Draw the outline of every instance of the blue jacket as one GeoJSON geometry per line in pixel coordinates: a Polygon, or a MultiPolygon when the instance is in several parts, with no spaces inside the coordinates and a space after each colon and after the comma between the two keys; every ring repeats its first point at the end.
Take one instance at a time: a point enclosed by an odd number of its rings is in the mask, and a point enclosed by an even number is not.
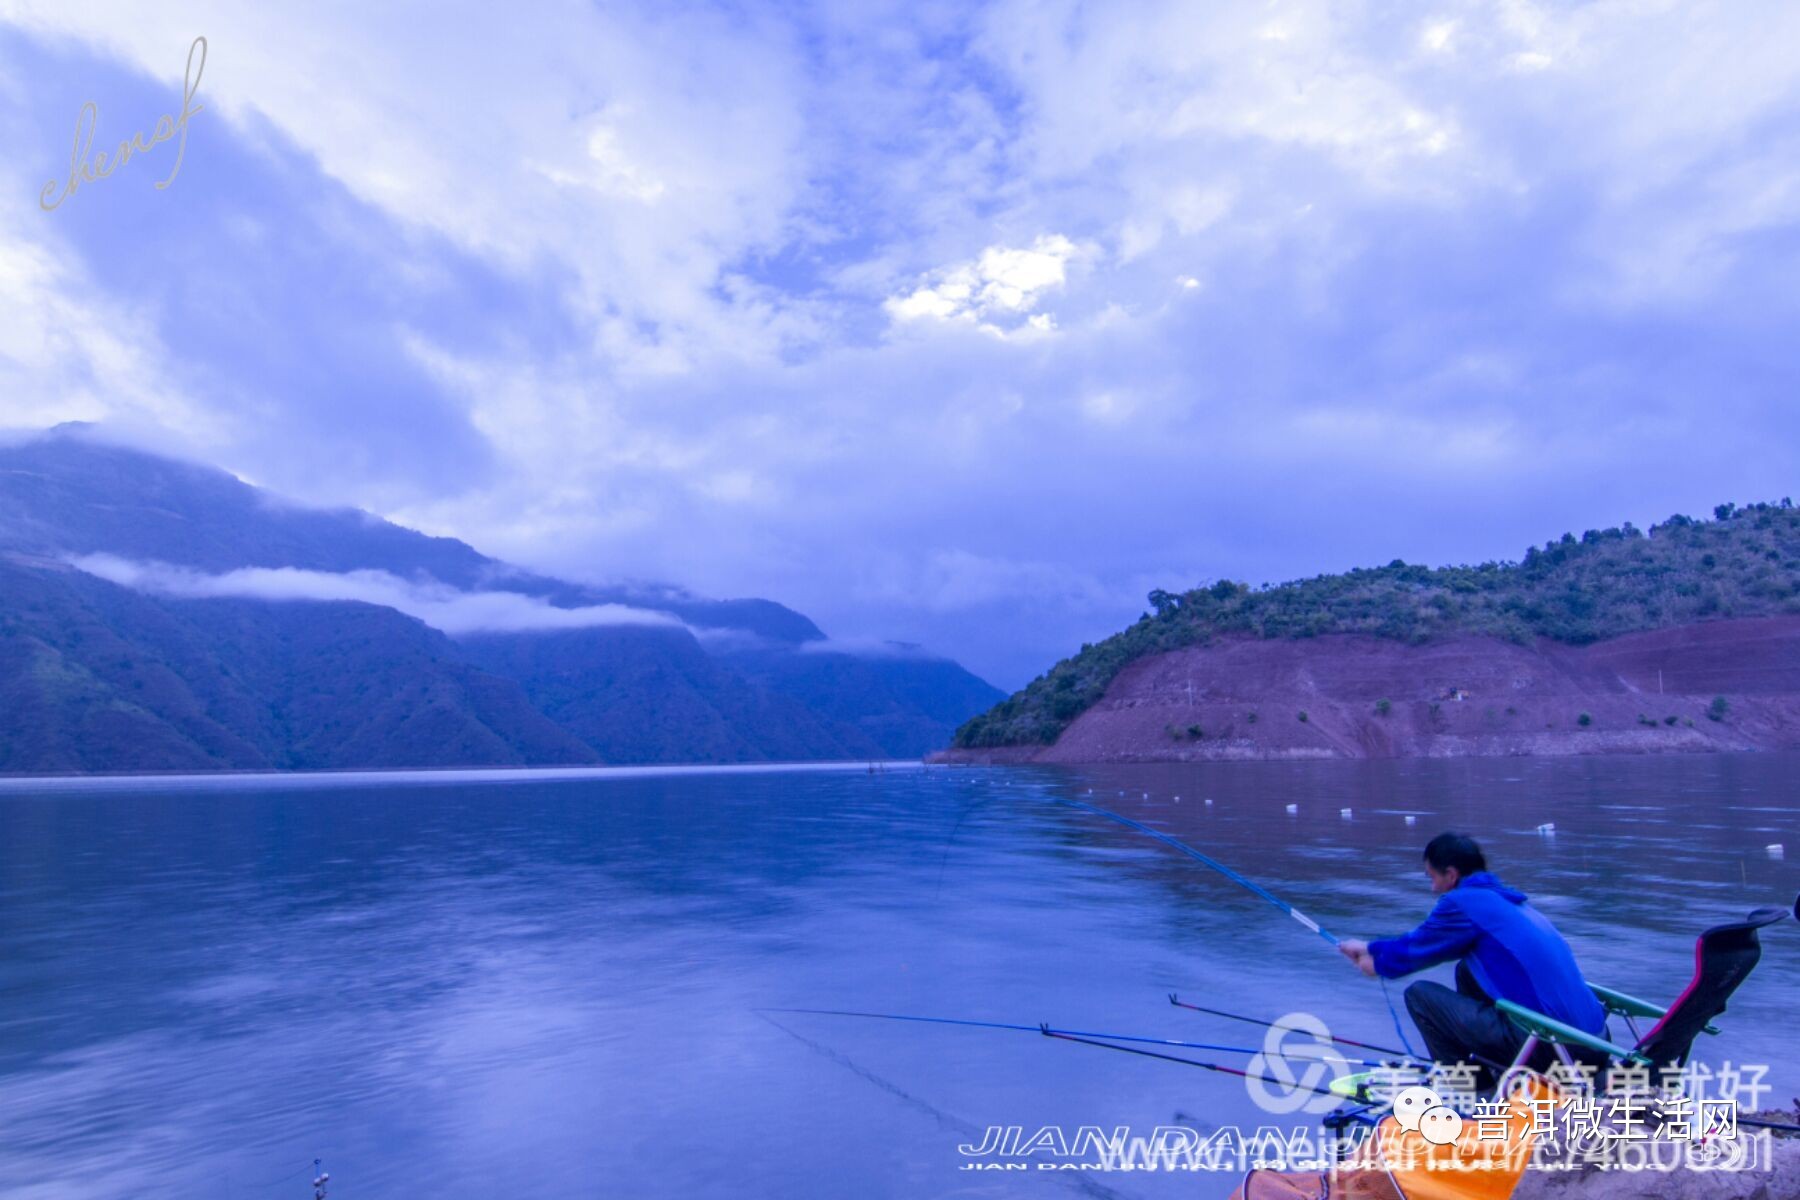
{"type": "Polygon", "coordinates": [[[1490,871],[1472,874],[1440,898],[1426,920],[1409,934],[1368,944],[1378,975],[1393,979],[1453,960],[1463,959],[1477,983],[1493,998],[1509,1000],[1592,1034],[1600,1035],[1606,1025],[1606,1012],[1585,982],[1567,943],[1544,916],[1529,904],[1525,895],[1501,883],[1490,871]]]}

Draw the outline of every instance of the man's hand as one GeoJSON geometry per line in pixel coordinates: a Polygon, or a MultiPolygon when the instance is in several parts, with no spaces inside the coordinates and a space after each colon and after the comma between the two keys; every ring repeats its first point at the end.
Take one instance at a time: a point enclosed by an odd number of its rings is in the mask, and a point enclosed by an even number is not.
{"type": "Polygon", "coordinates": [[[1338,943],[1338,951],[1356,965],[1364,975],[1372,978],[1376,977],[1377,973],[1373,957],[1365,941],[1354,939],[1345,939],[1338,943]]]}

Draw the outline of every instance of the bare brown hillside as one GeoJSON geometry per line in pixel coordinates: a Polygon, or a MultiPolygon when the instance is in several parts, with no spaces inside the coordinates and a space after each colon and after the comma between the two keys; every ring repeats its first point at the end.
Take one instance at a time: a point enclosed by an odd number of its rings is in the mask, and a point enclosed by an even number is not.
{"type": "Polygon", "coordinates": [[[1578,647],[1542,638],[1532,645],[1468,634],[1416,646],[1361,634],[1292,639],[1227,638],[1140,659],[1122,669],[1099,701],[1078,716],[1052,745],[947,750],[931,755],[931,761],[1077,762],[1310,757],[1422,757],[1776,749],[1800,746],[1800,616],[1714,621],[1635,634],[1578,647]],[[1721,720],[1708,715],[1716,697],[1726,700],[1721,720]]]}

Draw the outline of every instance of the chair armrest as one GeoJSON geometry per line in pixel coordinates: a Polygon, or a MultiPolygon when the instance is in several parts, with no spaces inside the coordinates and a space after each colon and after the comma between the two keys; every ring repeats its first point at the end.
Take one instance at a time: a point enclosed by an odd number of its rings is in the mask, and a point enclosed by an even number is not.
{"type": "Polygon", "coordinates": [[[1623,993],[1589,983],[1590,989],[1608,1011],[1620,1016],[1639,1017],[1659,1020],[1667,1014],[1665,1009],[1623,993]]]}
{"type": "MultiPolygon", "coordinates": [[[[1617,991],[1589,983],[1589,988],[1611,1014],[1627,1017],[1638,1017],[1660,1021],[1666,1014],[1666,1009],[1617,991]]],[[[1703,1032],[1716,1036],[1721,1032],[1716,1026],[1709,1024],[1704,1027],[1703,1032]]]]}
{"type": "Polygon", "coordinates": [[[1545,1041],[1575,1046],[1603,1053],[1622,1061],[1636,1061],[1639,1057],[1635,1052],[1509,1001],[1498,1000],[1496,1006],[1512,1023],[1527,1033],[1545,1041]]]}

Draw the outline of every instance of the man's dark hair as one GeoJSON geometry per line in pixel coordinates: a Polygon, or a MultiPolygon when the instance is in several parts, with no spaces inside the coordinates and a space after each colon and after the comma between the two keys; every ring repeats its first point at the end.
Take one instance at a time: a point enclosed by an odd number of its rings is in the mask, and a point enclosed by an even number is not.
{"type": "Polygon", "coordinates": [[[1446,831],[1432,839],[1425,849],[1423,858],[1434,869],[1442,873],[1454,867],[1462,878],[1487,870],[1487,863],[1484,855],[1476,841],[1466,835],[1446,831]]]}

